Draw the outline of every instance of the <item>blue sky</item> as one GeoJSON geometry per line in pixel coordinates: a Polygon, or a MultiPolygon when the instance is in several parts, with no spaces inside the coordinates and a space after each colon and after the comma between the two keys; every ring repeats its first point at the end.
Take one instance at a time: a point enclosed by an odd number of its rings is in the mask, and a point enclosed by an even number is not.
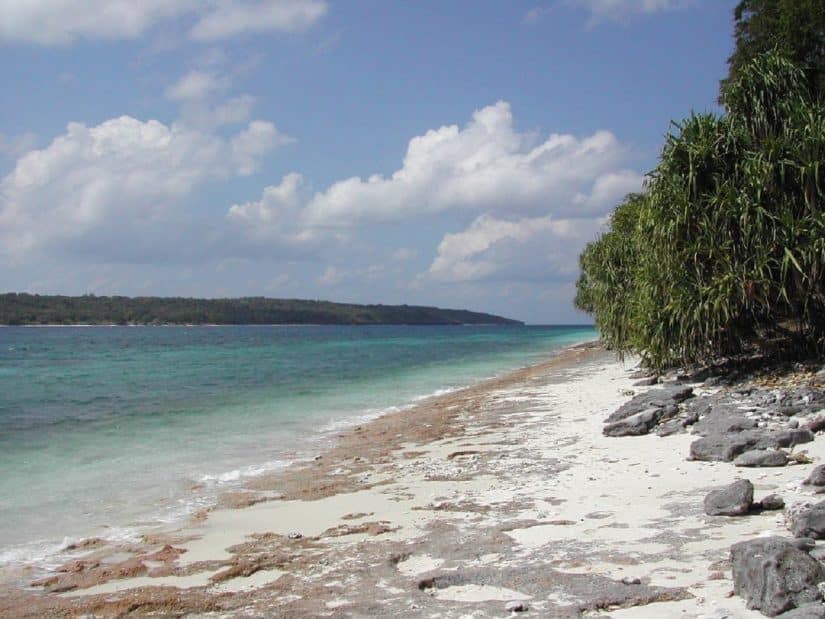
{"type": "Polygon", "coordinates": [[[581,323],[589,319],[572,308],[578,251],[598,234],[606,216],[626,192],[637,190],[654,164],[670,121],[694,111],[716,111],[717,86],[732,48],[732,0],[597,0],[400,2],[375,0],[0,0],[0,110],[0,290],[45,293],[319,298],[347,302],[430,304],[494,312],[536,323],[581,323]]]}

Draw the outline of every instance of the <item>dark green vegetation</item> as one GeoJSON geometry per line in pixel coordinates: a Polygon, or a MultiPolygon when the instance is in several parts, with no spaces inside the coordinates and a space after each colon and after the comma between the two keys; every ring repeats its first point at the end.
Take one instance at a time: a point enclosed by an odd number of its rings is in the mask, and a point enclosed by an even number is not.
{"type": "Polygon", "coordinates": [[[0,324],[14,325],[61,324],[335,324],[408,324],[427,325],[450,324],[523,324],[516,321],[493,315],[468,311],[416,306],[360,305],[334,303],[323,301],[270,299],[258,297],[231,299],[207,299],[142,297],[52,296],[9,293],[0,295],[0,324]]]}
{"type": "Polygon", "coordinates": [[[593,315],[605,342],[620,352],[638,351],[654,367],[677,363],[708,362],[755,348],[767,349],[779,343],[795,354],[825,351],[825,102],[821,85],[825,69],[825,23],[822,0],[744,0],[736,9],[736,51],[730,60],[731,73],[722,86],[723,115],[695,114],[675,124],[667,138],[657,167],[648,176],[643,193],[628,196],[613,214],[608,232],[582,252],[576,305],[593,315]]]}

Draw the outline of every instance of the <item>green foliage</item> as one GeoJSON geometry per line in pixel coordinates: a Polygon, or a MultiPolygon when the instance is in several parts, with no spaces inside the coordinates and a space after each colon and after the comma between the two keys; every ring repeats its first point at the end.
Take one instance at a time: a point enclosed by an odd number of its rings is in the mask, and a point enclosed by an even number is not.
{"type": "Polygon", "coordinates": [[[236,299],[207,299],[140,297],[53,296],[10,293],[0,295],[0,324],[15,325],[59,324],[416,324],[521,324],[516,321],[484,313],[416,306],[358,305],[333,303],[324,301],[292,300],[251,297],[236,299]]]}
{"type": "Polygon", "coordinates": [[[812,94],[803,71],[779,53],[769,53],[754,58],[726,85],[724,100],[728,114],[721,117],[708,114],[693,115],[676,125],[667,139],[657,167],[649,176],[643,196],[632,196],[617,209],[608,232],[582,253],[578,306],[593,313],[606,342],[619,351],[638,351],[655,367],[678,362],[706,361],[740,352],[743,346],[766,341],[777,334],[790,334],[803,346],[821,348],[825,339],[825,216],[822,209],[825,197],[825,107],[812,94]]]}
{"type": "Polygon", "coordinates": [[[767,52],[776,51],[791,61],[803,70],[812,91],[821,92],[825,89],[825,3],[821,0],[741,0],[735,9],[735,51],[729,59],[730,76],[722,85],[723,92],[727,89],[727,85],[739,78],[742,68],[748,66],[752,60],[767,52]]]}

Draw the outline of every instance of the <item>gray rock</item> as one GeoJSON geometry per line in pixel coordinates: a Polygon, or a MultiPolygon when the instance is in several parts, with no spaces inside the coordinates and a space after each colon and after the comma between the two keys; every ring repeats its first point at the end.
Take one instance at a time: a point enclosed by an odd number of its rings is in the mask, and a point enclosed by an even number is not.
{"type": "Polygon", "coordinates": [[[690,458],[694,460],[711,461],[730,461],[743,452],[756,448],[762,437],[762,432],[751,431],[732,434],[716,435],[701,438],[693,442],[690,446],[690,458]]]}
{"type": "Polygon", "coordinates": [[[814,603],[804,604],[794,609],[781,614],[782,615],[777,615],[778,619],[825,619],[825,605],[815,602],[814,603]]]}
{"type": "Polygon", "coordinates": [[[740,411],[731,407],[725,406],[711,408],[693,427],[693,432],[702,436],[707,436],[737,432],[753,429],[757,427],[757,422],[747,417],[740,411]]]}
{"type": "Polygon", "coordinates": [[[650,390],[645,393],[636,396],[612,413],[605,421],[608,423],[613,423],[627,418],[652,408],[663,408],[677,404],[693,396],[693,389],[689,387],[677,386],[669,386],[663,388],[650,390]]]}
{"type": "Polygon", "coordinates": [[[646,434],[655,426],[662,421],[670,418],[678,413],[678,408],[674,404],[661,408],[652,407],[640,412],[615,422],[607,424],[603,429],[603,435],[616,437],[620,436],[641,435],[646,434]]]}
{"type": "Polygon", "coordinates": [[[650,376],[652,377],[647,377],[637,381],[633,383],[633,387],[640,387],[656,385],[658,382],[658,376],[650,376]]]}
{"type": "Polygon", "coordinates": [[[740,454],[753,449],[777,449],[781,447],[791,447],[798,444],[812,441],[814,437],[811,431],[804,429],[772,431],[760,430],[747,430],[742,432],[707,436],[694,441],[690,447],[690,457],[695,460],[714,461],[730,461],[740,454]]]}
{"type": "Polygon", "coordinates": [[[736,457],[733,462],[735,466],[744,467],[781,467],[787,465],[788,458],[785,452],[776,450],[749,450],[736,457]]]}
{"type": "Polygon", "coordinates": [[[754,489],[752,483],[748,480],[737,480],[731,484],[711,491],[706,496],[704,500],[704,510],[707,515],[739,516],[747,513],[753,504],[753,495],[754,489]]]}
{"type": "Polygon", "coordinates": [[[682,418],[682,419],[676,418],[678,419],[672,419],[660,424],[656,429],[656,434],[659,436],[668,436],[679,433],[683,433],[686,431],[685,427],[686,419],[682,418]]]}
{"type": "Polygon", "coordinates": [[[811,472],[808,477],[802,484],[808,485],[819,486],[825,486],[825,465],[817,465],[811,472]]]}
{"type": "Polygon", "coordinates": [[[825,568],[805,552],[799,549],[786,539],[777,537],[768,537],[737,543],[731,547],[731,558],[735,593],[746,600],[749,609],[756,609],[768,616],[774,616],[797,607],[819,600],[821,596],[817,584],[825,579],[825,568]]]}
{"type": "Polygon", "coordinates": [[[819,416],[806,423],[804,427],[814,433],[821,432],[819,431],[825,430],[825,416],[819,416]]]}
{"type": "Polygon", "coordinates": [[[762,499],[759,503],[759,507],[764,510],[780,510],[785,507],[785,503],[783,499],[779,495],[775,494],[770,494],[762,499]]]}
{"type": "Polygon", "coordinates": [[[789,521],[790,529],[795,537],[809,537],[815,539],[821,539],[825,538],[825,501],[796,510],[789,510],[787,517],[789,521]]]}
{"type": "Polygon", "coordinates": [[[811,442],[815,439],[814,434],[809,430],[805,428],[791,429],[781,430],[770,435],[766,441],[775,443],[775,447],[792,447],[796,445],[811,442]]]}

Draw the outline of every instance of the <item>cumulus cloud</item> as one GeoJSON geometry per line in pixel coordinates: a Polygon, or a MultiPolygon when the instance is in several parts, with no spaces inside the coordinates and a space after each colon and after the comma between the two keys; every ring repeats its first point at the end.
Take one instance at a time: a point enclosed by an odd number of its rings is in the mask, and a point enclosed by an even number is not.
{"type": "Polygon", "coordinates": [[[607,205],[599,204],[593,189],[607,184],[612,175],[630,173],[621,171],[620,165],[626,156],[625,149],[611,132],[602,131],[580,138],[566,134],[553,134],[543,140],[537,140],[534,134],[516,132],[509,103],[499,102],[475,112],[470,122],[463,129],[455,125],[444,126],[413,138],[409,143],[402,167],[388,177],[376,175],[365,178],[354,177],[340,181],[314,196],[307,208],[307,218],[315,226],[344,226],[367,220],[389,221],[455,209],[530,213],[543,212],[552,207],[557,214],[584,214],[585,209],[595,210],[604,209],[607,205]]]}
{"type": "Polygon", "coordinates": [[[601,219],[556,219],[552,216],[526,218],[510,221],[482,214],[463,232],[445,235],[439,245],[437,254],[426,275],[431,279],[444,282],[462,282],[506,278],[512,281],[537,279],[546,280],[570,278],[576,271],[577,256],[583,244],[592,238],[603,223],[601,219]]]}
{"type": "Polygon", "coordinates": [[[287,145],[294,142],[294,138],[280,132],[273,123],[265,121],[251,121],[247,127],[230,140],[231,149],[238,173],[242,176],[248,176],[257,171],[261,157],[275,148],[287,145]]]}
{"type": "Polygon", "coordinates": [[[12,159],[16,159],[33,149],[37,145],[38,138],[36,134],[32,132],[26,132],[19,135],[8,137],[0,133],[0,156],[12,159]]]}
{"type": "Polygon", "coordinates": [[[138,240],[139,231],[162,227],[177,216],[180,203],[205,183],[247,174],[257,166],[260,157],[282,143],[273,124],[259,121],[253,122],[233,138],[225,139],[211,133],[198,131],[174,124],[169,126],[155,120],[143,121],[125,115],[91,127],[78,123],[70,123],[65,133],[40,150],[30,152],[18,160],[13,171],[0,181],[0,251],[17,257],[35,249],[56,249],[85,241],[93,245],[105,244],[114,255],[127,249],[131,239],[138,240]]]}
{"type": "Polygon", "coordinates": [[[202,41],[212,41],[249,33],[302,31],[318,21],[329,11],[325,0],[47,0],[0,0],[0,39],[46,45],[67,45],[78,39],[133,39],[142,35],[152,27],[171,20],[183,19],[193,23],[189,32],[191,38],[202,41]]]}
{"type": "Polygon", "coordinates": [[[179,101],[200,100],[205,98],[214,93],[225,89],[228,85],[225,79],[221,79],[212,73],[198,70],[194,70],[185,74],[180,78],[166,90],[166,95],[170,100],[179,101]]]}
{"type": "Polygon", "coordinates": [[[618,21],[624,21],[635,15],[648,14],[683,9],[695,3],[695,0],[568,0],[568,4],[575,7],[586,9],[591,15],[591,21],[595,22],[607,20],[618,21]]]}
{"type": "Polygon", "coordinates": [[[227,214],[228,219],[249,226],[253,229],[261,230],[261,224],[265,224],[264,229],[281,228],[289,221],[293,221],[301,202],[300,191],[304,179],[300,174],[292,172],[284,176],[280,184],[266,187],[263,192],[260,200],[232,205],[227,214]]]}

